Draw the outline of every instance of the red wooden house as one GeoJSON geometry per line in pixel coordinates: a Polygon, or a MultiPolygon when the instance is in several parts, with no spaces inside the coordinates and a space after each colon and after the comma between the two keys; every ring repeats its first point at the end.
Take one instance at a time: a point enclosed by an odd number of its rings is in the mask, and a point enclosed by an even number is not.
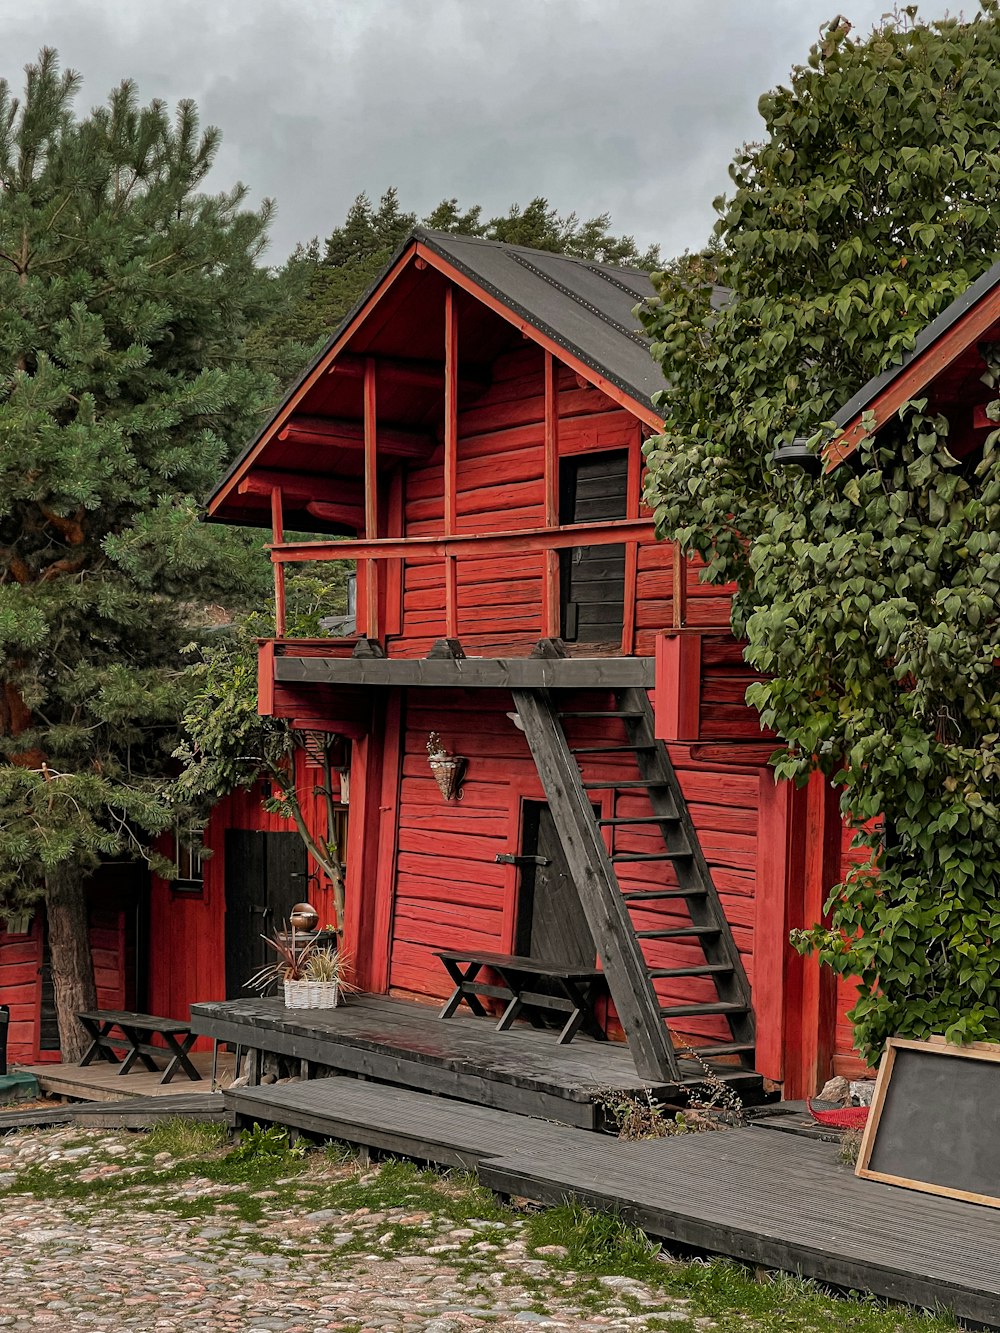
{"type": "MultiPolygon", "coordinates": [[[[792,1096],[814,1091],[830,1072],[860,1073],[845,1017],[854,989],[790,950],[788,930],[814,922],[850,851],[834,793],[818,779],[803,792],[775,782],[766,762],[774,747],[742,700],[751,676],[729,631],[729,598],[655,535],[641,503],[642,439],[661,424],[651,401],[659,377],[630,311],[649,291],[646,275],[515,247],[417,230],[219,487],[209,506],[214,520],[272,527],[279,632],[260,647],[260,707],[307,731],[344,738],[340,810],[346,823],[347,937],[362,988],[418,1001],[439,1001],[451,985],[434,951],[448,947],[602,962],[612,997],[602,1018],[611,1035],[627,1037],[640,1073],[670,1077],[681,1041],[757,1071],[792,1096]],[[352,636],[300,641],[283,634],[283,570],[289,562],[332,559],[357,561],[357,628],[352,636]],[[444,799],[427,762],[430,733],[467,764],[460,799],[444,799]],[[285,541],[285,531],[315,533],[310,542],[285,541]]],[[[185,1018],[190,1003],[239,995],[259,932],[304,896],[330,916],[330,891],[285,823],[261,812],[259,791],[221,802],[204,835],[211,857],[171,884],[155,881],[135,928],[137,891],[116,907],[118,961],[100,935],[103,998],[185,1018]]],[[[831,458],[849,454],[865,409],[883,425],[913,393],[926,391],[971,442],[985,429],[979,346],[1000,328],[1000,270],[994,270],[927,329],[905,365],[871,382],[844,408],[831,458]]],[[[25,938],[0,937],[0,1000],[16,1001],[13,1055],[37,1057],[44,982],[41,923],[25,938]]],[[[303,751],[299,777],[311,820],[322,827],[321,772],[303,751]]]]}
{"type": "Polygon", "coordinates": [[[662,424],[651,401],[659,377],[631,311],[651,290],[644,274],[484,241],[418,230],[218,488],[208,507],[214,520],[272,526],[279,634],[260,649],[260,707],[306,729],[351,737],[346,936],[363,989],[425,1000],[442,998],[450,983],[434,951],[450,947],[574,960],[600,958],[609,983],[608,1031],[627,1037],[640,1072],[659,1079],[676,1072],[674,1045],[684,1043],[744,1065],[794,1091],[813,1090],[830,1065],[833,1018],[831,989],[787,945],[789,928],[815,920],[840,850],[823,787],[802,794],[775,783],[766,763],[774,747],[742,700],[750,676],[729,630],[729,598],[660,541],[641,502],[642,440],[662,424]],[[351,639],[296,641],[283,636],[283,570],[290,561],[357,560],[357,628],[351,639]],[[468,762],[461,800],[444,801],[427,763],[430,733],[468,762]],[[308,542],[285,540],[285,530],[318,534],[308,542]]]}

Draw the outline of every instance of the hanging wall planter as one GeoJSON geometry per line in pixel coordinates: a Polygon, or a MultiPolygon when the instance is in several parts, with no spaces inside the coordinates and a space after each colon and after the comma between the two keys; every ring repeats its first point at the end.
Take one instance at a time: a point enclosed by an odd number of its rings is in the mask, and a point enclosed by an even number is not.
{"type": "Polygon", "coordinates": [[[450,754],[445,748],[438,733],[434,730],[429,734],[427,745],[430,768],[444,800],[462,800],[462,785],[468,765],[468,759],[462,756],[450,754]]]}

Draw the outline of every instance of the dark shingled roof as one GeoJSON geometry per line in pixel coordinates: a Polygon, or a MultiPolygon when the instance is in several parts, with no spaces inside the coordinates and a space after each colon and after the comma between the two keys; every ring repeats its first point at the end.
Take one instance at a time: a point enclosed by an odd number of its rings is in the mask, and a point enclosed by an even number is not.
{"type": "Polygon", "coordinates": [[[545,335],[569,351],[643,405],[651,407],[651,395],[664,387],[663,375],[650,356],[648,342],[632,312],[637,303],[655,294],[646,271],[616,267],[545,251],[417,227],[410,237],[424,244],[545,335]]]}
{"type": "Polygon", "coordinates": [[[1000,261],[998,261],[939,314],[919,335],[912,350],[898,363],[871,379],[840,408],[833,419],[838,426],[845,427],[861,412],[865,411],[878,395],[902,373],[910,362],[928,348],[974,305],[1000,282],[1000,261]]]}
{"type": "Polygon", "coordinates": [[[655,292],[645,270],[615,267],[535,249],[417,227],[406,238],[383,271],[335,329],[321,351],[304,370],[263,429],[236,458],[211,492],[215,497],[240,470],[258,442],[280,421],[288,404],[365,305],[384,277],[416,241],[426,246],[541,333],[568,350],[642,406],[658,414],[650,401],[653,393],[665,387],[661,372],[650,356],[649,345],[631,311],[655,292]]]}

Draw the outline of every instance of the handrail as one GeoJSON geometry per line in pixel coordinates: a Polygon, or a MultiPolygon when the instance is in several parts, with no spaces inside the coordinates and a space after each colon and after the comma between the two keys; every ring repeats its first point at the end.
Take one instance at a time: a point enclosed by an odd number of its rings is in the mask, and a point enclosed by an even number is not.
{"type": "Polygon", "coordinates": [[[618,520],[505,532],[457,534],[452,536],[405,537],[364,540],[275,543],[270,546],[272,562],[284,563],[331,559],[387,560],[409,556],[447,558],[474,553],[537,554],[584,545],[605,545],[651,539],[654,535],[653,519],[622,519],[618,520]]]}

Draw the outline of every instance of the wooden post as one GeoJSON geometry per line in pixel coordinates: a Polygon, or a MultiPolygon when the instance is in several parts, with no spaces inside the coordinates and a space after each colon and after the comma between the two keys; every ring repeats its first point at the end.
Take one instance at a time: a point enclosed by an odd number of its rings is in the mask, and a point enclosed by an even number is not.
{"type": "MultiPolygon", "coordinates": [[[[365,362],[363,392],[365,493],[364,498],[365,538],[372,541],[378,537],[376,398],[376,374],[374,358],[368,357],[365,362]]],[[[364,585],[364,634],[370,638],[378,638],[378,568],[376,560],[366,560],[364,585]]]]}
{"type": "Polygon", "coordinates": [[[444,530],[446,535],[454,535],[457,529],[457,389],[458,379],[457,316],[453,286],[448,286],[445,297],[445,402],[444,425],[444,530]]]}
{"type": "MultiPolygon", "coordinates": [[[[458,333],[454,286],[449,284],[445,294],[445,394],[444,417],[444,532],[447,537],[457,532],[457,439],[458,333]]],[[[445,634],[447,638],[458,639],[457,574],[457,562],[455,557],[446,555],[444,571],[445,597],[445,634]]]]}
{"type": "Polygon", "coordinates": [[[673,598],[672,604],[673,616],[673,628],[683,628],[686,623],[687,581],[687,561],[678,542],[672,542],[673,598]]]}
{"type": "MultiPolygon", "coordinates": [[[[284,563],[275,559],[272,551],[274,576],[275,622],[276,638],[284,637],[286,630],[286,608],[284,563]]],[[[271,491],[272,540],[273,547],[283,543],[283,517],[282,494],[280,488],[274,487],[271,491]]]]}
{"type": "MultiPolygon", "coordinates": [[[[544,524],[547,529],[559,526],[559,414],[558,385],[559,363],[547,349],[544,353],[544,524]]],[[[561,634],[560,565],[558,552],[550,549],[543,553],[543,613],[541,631],[542,637],[556,638],[561,634]]]]}
{"type": "Polygon", "coordinates": [[[451,555],[445,555],[445,607],[446,637],[450,639],[458,639],[458,621],[457,558],[451,555]]]}

